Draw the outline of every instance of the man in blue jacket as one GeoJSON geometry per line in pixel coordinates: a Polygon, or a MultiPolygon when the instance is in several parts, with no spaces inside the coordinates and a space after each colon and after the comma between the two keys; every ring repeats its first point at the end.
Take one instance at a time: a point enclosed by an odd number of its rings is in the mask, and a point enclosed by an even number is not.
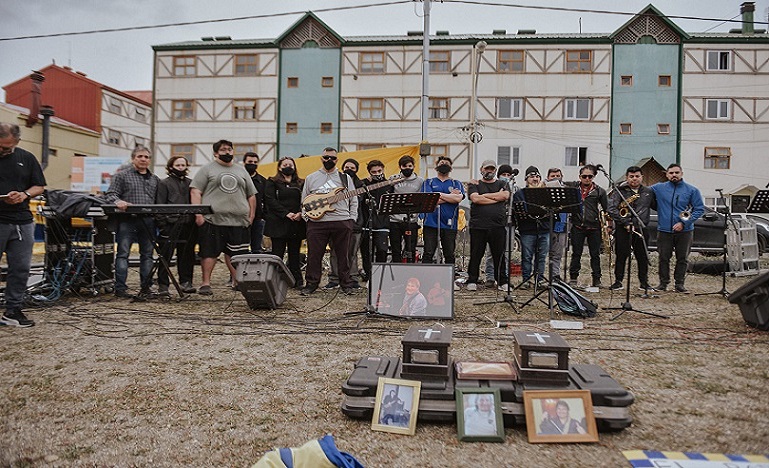
{"type": "Polygon", "coordinates": [[[655,192],[657,206],[658,220],[657,246],[659,257],[659,285],[655,289],[659,291],[665,291],[670,281],[670,261],[674,249],[676,254],[676,263],[674,271],[675,290],[680,293],[689,293],[684,284],[688,263],[688,257],[693,240],[695,221],[703,215],[704,211],[703,199],[699,190],[695,187],[683,181],[683,172],[680,165],[673,163],[668,166],[666,174],[668,181],[655,184],[650,188],[655,192]],[[682,216],[683,212],[688,212],[689,216],[682,216]]]}

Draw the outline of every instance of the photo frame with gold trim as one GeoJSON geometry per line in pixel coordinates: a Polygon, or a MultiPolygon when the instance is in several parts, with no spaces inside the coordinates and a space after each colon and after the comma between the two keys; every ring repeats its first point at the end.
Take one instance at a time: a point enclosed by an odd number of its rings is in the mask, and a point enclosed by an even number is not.
{"type": "Polygon", "coordinates": [[[408,435],[414,435],[416,426],[421,388],[421,382],[401,379],[384,378],[380,377],[378,381],[374,411],[372,419],[372,430],[408,435]]]}

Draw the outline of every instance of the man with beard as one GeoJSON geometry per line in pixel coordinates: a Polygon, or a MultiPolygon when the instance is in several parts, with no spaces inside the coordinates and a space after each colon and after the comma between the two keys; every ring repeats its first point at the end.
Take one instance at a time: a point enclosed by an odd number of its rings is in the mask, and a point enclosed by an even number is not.
{"type": "MultiPolygon", "coordinates": [[[[397,214],[390,216],[389,230],[390,245],[393,263],[400,263],[404,260],[408,263],[415,263],[415,258],[419,227],[415,215],[397,214]]],[[[398,163],[403,178],[394,188],[394,193],[413,193],[421,191],[424,179],[414,173],[415,162],[413,156],[405,155],[400,158],[398,163]]]]}
{"type": "Polygon", "coordinates": [[[456,244],[459,204],[465,198],[465,192],[462,183],[453,179],[449,175],[452,169],[452,162],[450,158],[441,155],[437,159],[435,169],[438,175],[425,181],[422,187],[422,192],[429,193],[439,193],[440,197],[435,211],[425,215],[423,236],[424,240],[424,254],[421,263],[434,263],[434,255],[440,239],[445,264],[454,264],[456,244]]]}
{"type": "Polygon", "coordinates": [[[600,253],[602,238],[602,223],[600,211],[608,208],[608,199],[606,191],[595,183],[594,179],[597,172],[597,166],[587,164],[580,169],[580,180],[579,185],[582,202],[581,212],[572,215],[571,244],[573,251],[569,269],[570,280],[569,284],[575,288],[581,267],[581,261],[585,240],[587,241],[589,251],[592,280],[592,287],[601,287],[601,275],[600,253]]]}
{"type": "MultiPolygon", "coordinates": [[[[353,230],[354,223],[357,219],[358,197],[354,196],[334,202],[330,206],[331,210],[314,220],[305,215],[307,222],[307,262],[305,278],[306,284],[301,291],[301,295],[310,295],[318,288],[322,274],[322,260],[328,243],[338,252],[348,252],[353,230]]],[[[328,146],[322,153],[322,168],[308,175],[303,188],[302,199],[314,194],[328,194],[341,187],[353,190],[354,186],[350,177],[336,169],[337,158],[337,149],[328,146]]],[[[338,255],[337,260],[339,281],[345,294],[351,294],[360,286],[351,278],[349,259],[347,255],[338,255]]]]}
{"type": "MultiPolygon", "coordinates": [[[[393,192],[393,188],[390,184],[370,191],[362,197],[359,211],[362,218],[362,232],[361,253],[366,279],[370,279],[372,265],[371,250],[371,241],[374,245],[373,256],[377,263],[387,263],[388,248],[389,219],[388,215],[380,215],[377,211],[381,198],[385,194],[393,192]]],[[[384,165],[382,161],[374,159],[367,163],[367,170],[370,176],[362,180],[364,185],[368,186],[385,181],[384,165]]]]}

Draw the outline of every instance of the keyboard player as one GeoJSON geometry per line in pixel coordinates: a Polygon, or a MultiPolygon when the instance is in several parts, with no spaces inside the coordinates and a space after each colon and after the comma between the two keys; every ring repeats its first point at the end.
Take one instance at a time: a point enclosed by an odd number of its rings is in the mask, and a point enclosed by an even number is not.
{"type": "MultiPolygon", "coordinates": [[[[154,242],[152,236],[155,228],[153,219],[149,216],[121,216],[118,220],[118,225],[116,233],[117,251],[115,263],[115,297],[128,298],[133,297],[128,292],[127,279],[129,254],[133,243],[138,243],[140,252],[140,297],[145,297],[151,294],[154,242]]],[[[131,154],[131,166],[115,174],[112,178],[111,184],[104,197],[107,203],[112,203],[121,211],[125,211],[130,204],[154,204],[159,182],[159,178],[150,171],[151,154],[149,149],[138,144],[131,154]]]]}

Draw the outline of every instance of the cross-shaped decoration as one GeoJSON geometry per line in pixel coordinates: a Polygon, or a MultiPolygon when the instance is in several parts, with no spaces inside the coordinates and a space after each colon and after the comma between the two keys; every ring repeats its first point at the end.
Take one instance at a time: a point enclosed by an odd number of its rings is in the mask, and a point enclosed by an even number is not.
{"type": "Polygon", "coordinates": [[[435,334],[439,334],[442,332],[439,330],[434,330],[431,328],[424,330],[419,330],[420,333],[425,333],[424,339],[426,340],[430,339],[432,334],[435,333],[435,334]]]}
{"type": "Polygon", "coordinates": [[[537,333],[533,334],[529,334],[525,336],[529,337],[533,337],[537,339],[540,344],[545,344],[546,342],[547,341],[543,338],[548,338],[551,336],[547,334],[545,334],[541,335],[540,333],[537,333]]]}

